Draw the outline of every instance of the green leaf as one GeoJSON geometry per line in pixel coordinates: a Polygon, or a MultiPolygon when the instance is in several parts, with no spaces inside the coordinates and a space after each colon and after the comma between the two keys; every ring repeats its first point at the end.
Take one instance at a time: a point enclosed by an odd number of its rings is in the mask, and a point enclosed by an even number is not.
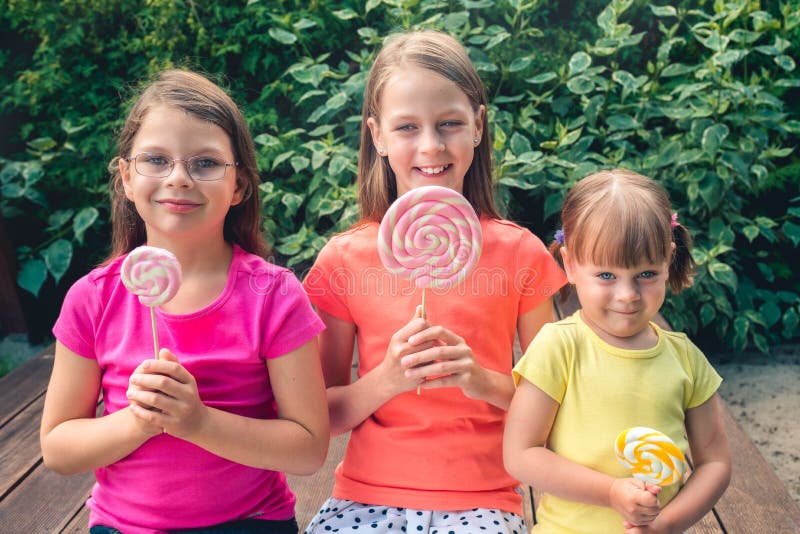
{"type": "Polygon", "coordinates": [[[291,157],[295,152],[294,150],[290,150],[279,155],[273,161],[271,168],[271,170],[275,170],[280,164],[291,157]]]}
{"type": "Polygon", "coordinates": [[[653,14],[658,17],[676,17],[678,16],[676,8],[672,6],[657,6],[650,4],[649,6],[653,14]]]}
{"type": "Polygon", "coordinates": [[[52,149],[56,147],[57,143],[53,139],[48,137],[34,139],[26,144],[29,146],[29,147],[37,151],[44,151],[52,149]]]}
{"type": "Polygon", "coordinates": [[[782,231],[785,236],[790,240],[796,248],[799,242],[800,244],[800,226],[790,221],[785,221],[782,227],[782,231]]]}
{"type": "Polygon", "coordinates": [[[717,152],[730,131],[727,125],[723,124],[715,124],[705,129],[702,138],[702,145],[703,149],[707,154],[712,155],[717,152]]]}
{"type": "Polygon", "coordinates": [[[742,232],[747,238],[749,242],[751,242],[758,237],[759,233],[759,228],[754,225],[749,225],[742,228],[742,232]]]}
{"type": "Polygon", "coordinates": [[[275,40],[280,43],[286,45],[294,44],[297,40],[297,36],[292,33],[280,28],[273,27],[268,30],[268,34],[275,40]]]}
{"type": "Polygon", "coordinates": [[[296,174],[309,167],[310,161],[309,159],[303,156],[295,156],[290,159],[290,162],[296,174]]]}
{"type": "Polygon", "coordinates": [[[661,77],[668,77],[681,76],[695,71],[698,68],[695,66],[686,65],[681,63],[672,63],[665,67],[661,72],[661,77]]]}
{"type": "Polygon", "coordinates": [[[76,239],[79,243],[83,244],[83,236],[86,230],[92,226],[99,216],[98,210],[94,207],[85,207],[77,214],[73,220],[73,230],[76,239]]]}
{"type": "Polygon", "coordinates": [[[532,151],[532,147],[528,138],[522,135],[517,132],[514,132],[511,137],[509,143],[512,153],[518,156],[524,153],[532,151]]]}
{"type": "Polygon", "coordinates": [[[546,72],[533,77],[534,78],[529,78],[525,80],[527,83],[536,84],[541,84],[558,78],[557,74],[553,72],[546,72]]]}
{"type": "Polygon", "coordinates": [[[735,292],[737,288],[738,282],[737,275],[729,265],[713,259],[708,265],[709,272],[716,281],[725,285],[735,292]]]}
{"type": "Polygon", "coordinates": [[[350,8],[344,8],[346,9],[336,10],[332,12],[333,15],[341,20],[349,20],[358,17],[358,14],[350,8]]]}
{"type": "Polygon", "coordinates": [[[711,323],[716,316],[716,311],[714,307],[708,303],[704,303],[700,311],[700,317],[702,326],[706,326],[711,323]]]}
{"type": "Polygon", "coordinates": [[[795,70],[796,64],[793,58],[787,55],[782,55],[774,57],[774,62],[780,67],[787,72],[795,70]]]}
{"type": "Polygon", "coordinates": [[[288,192],[283,195],[281,199],[281,203],[286,206],[288,211],[287,215],[292,216],[295,214],[302,203],[304,199],[304,197],[298,194],[288,192]]]}
{"type": "Polygon", "coordinates": [[[590,55],[585,52],[578,52],[573,54],[569,61],[569,76],[573,77],[584,72],[591,64],[592,60],[590,55]]]}
{"type": "Polygon", "coordinates": [[[70,209],[63,210],[58,210],[50,215],[48,218],[48,229],[55,230],[59,229],[68,222],[72,218],[74,214],[74,210],[70,209]]]}
{"type": "Polygon", "coordinates": [[[532,59],[528,56],[524,56],[513,60],[506,70],[511,73],[515,73],[524,70],[532,63],[532,59]]]}
{"type": "Polygon", "coordinates": [[[47,267],[44,261],[37,259],[28,259],[22,263],[17,279],[18,285],[32,294],[37,297],[40,290],[47,276],[47,267]]]}
{"type": "Polygon", "coordinates": [[[347,103],[348,98],[347,94],[343,92],[339,92],[331,97],[326,101],[325,106],[332,110],[338,109],[347,103]]]}
{"type": "Polygon", "coordinates": [[[2,196],[6,198],[20,198],[24,196],[26,191],[23,187],[16,183],[7,183],[2,186],[2,196]]]}
{"type": "Polygon", "coordinates": [[[517,178],[507,177],[503,177],[498,180],[498,183],[505,186],[519,189],[524,190],[531,190],[537,188],[540,184],[530,182],[521,180],[517,178]]]}
{"type": "Polygon", "coordinates": [[[766,302],[759,308],[759,312],[764,319],[766,324],[765,326],[769,328],[776,324],[780,319],[782,315],[781,309],[778,305],[773,302],[766,302]]]}
{"type": "Polygon", "coordinates": [[[638,128],[640,125],[636,119],[628,115],[622,114],[610,115],[606,120],[609,127],[609,131],[624,130],[632,130],[638,128]]]}
{"type": "Polygon", "coordinates": [[[332,158],[328,168],[328,173],[332,176],[337,176],[346,170],[350,162],[351,161],[347,158],[337,154],[332,158]]]}
{"type": "Polygon", "coordinates": [[[595,86],[593,81],[588,76],[580,75],[570,79],[567,83],[567,87],[570,92],[580,95],[589,93],[593,90],[595,86]]]}
{"type": "Polygon", "coordinates": [[[71,242],[63,239],[60,239],[54,242],[41,253],[47,267],[57,284],[68,268],[71,262],[73,251],[73,247],[71,242]]]}

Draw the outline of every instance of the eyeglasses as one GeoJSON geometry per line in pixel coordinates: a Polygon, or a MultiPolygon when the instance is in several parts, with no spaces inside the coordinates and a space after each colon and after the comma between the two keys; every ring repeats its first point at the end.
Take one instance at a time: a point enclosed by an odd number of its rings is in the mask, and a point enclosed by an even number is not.
{"type": "Polygon", "coordinates": [[[183,161],[188,173],[193,180],[202,181],[217,181],[223,179],[228,167],[240,165],[236,163],[228,163],[212,156],[197,156],[187,159],[170,158],[164,155],[152,153],[141,153],[128,158],[122,158],[129,162],[133,161],[136,172],[144,176],[156,178],[165,178],[171,174],[177,161],[183,161]]]}

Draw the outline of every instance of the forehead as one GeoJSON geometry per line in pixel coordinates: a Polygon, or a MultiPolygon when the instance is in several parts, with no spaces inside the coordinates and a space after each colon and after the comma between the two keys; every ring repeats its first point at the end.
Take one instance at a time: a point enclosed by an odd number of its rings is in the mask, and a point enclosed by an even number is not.
{"type": "Polygon", "coordinates": [[[199,118],[179,108],[163,104],[159,104],[150,108],[143,118],[134,139],[134,146],[136,150],[152,150],[156,149],[184,154],[201,150],[210,150],[218,152],[232,153],[232,144],[230,138],[223,128],[208,121],[199,118]]]}
{"type": "Polygon", "coordinates": [[[404,64],[393,69],[387,78],[382,91],[379,104],[381,116],[385,118],[407,115],[411,116],[429,113],[433,111],[440,113],[468,113],[473,111],[468,97],[455,82],[430,69],[411,64],[404,64]]]}

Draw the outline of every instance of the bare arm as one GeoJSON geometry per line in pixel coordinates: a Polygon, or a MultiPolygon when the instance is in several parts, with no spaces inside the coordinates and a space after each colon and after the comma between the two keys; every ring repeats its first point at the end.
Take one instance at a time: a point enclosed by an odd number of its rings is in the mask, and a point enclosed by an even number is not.
{"type": "Polygon", "coordinates": [[[425,327],[427,323],[419,317],[414,319],[393,336],[387,354],[382,363],[351,384],[351,371],[356,328],[354,324],[336,317],[322,310],[316,310],[326,326],[326,330],[320,334],[321,357],[326,382],[332,435],[337,435],[348,431],[357,426],[389,400],[398,394],[415,388],[421,381],[406,378],[403,374],[404,369],[400,363],[400,357],[414,350],[408,342],[408,336],[425,327]]]}
{"type": "Polygon", "coordinates": [[[109,465],[128,455],[153,435],[160,432],[159,428],[138,422],[129,407],[99,418],[95,417],[101,381],[101,372],[96,360],[81,357],[57,341],[54,365],[46,395],[40,431],[40,440],[45,466],[62,474],[74,474],[109,465]]]}
{"type": "Polygon", "coordinates": [[[510,407],[504,434],[503,447],[504,465],[510,474],[524,483],[530,484],[548,493],[573,501],[613,508],[626,519],[636,523],[652,521],[659,512],[657,497],[650,491],[645,491],[643,484],[633,479],[618,479],[563,458],[547,448],[546,444],[560,405],[545,393],[525,379],[521,379],[510,407]]]}
{"type": "Polygon", "coordinates": [[[714,505],[728,486],[731,474],[731,463],[729,447],[722,420],[718,393],[704,403],[686,411],[686,428],[695,468],[684,486],[676,496],[663,510],[656,520],[646,529],[628,529],[631,533],[670,532],[682,532],[701,519],[714,505]]]}
{"type": "Polygon", "coordinates": [[[324,462],[329,440],[329,426],[322,374],[319,363],[317,341],[315,339],[284,355],[267,361],[270,380],[278,409],[278,418],[266,420],[241,416],[206,406],[201,402],[194,378],[178,361],[174,354],[165,349],[160,350],[159,360],[149,360],[137,369],[130,381],[137,386],[129,392],[130,399],[137,402],[132,407],[136,416],[153,425],[163,427],[165,432],[193,443],[226,459],[245,465],[303,475],[314,473],[324,462]],[[157,411],[148,410],[138,404],[159,409],[157,411]]]}

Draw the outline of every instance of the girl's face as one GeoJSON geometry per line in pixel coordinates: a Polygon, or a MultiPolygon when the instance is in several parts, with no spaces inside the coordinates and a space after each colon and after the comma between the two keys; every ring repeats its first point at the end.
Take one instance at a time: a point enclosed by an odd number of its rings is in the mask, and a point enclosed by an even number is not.
{"type": "Polygon", "coordinates": [[[572,258],[567,249],[563,247],[562,252],[567,277],[570,283],[574,284],[581,304],[581,316],[586,324],[603,340],[615,347],[631,349],[641,349],[653,347],[657,340],[654,332],[648,324],[662,306],[665,296],[668,277],[668,262],[653,264],[641,264],[633,268],[599,265],[589,262],[579,263],[572,258]]]}
{"type": "Polygon", "coordinates": [[[463,194],[464,177],[472,162],[475,148],[481,140],[485,107],[474,110],[465,94],[455,83],[432,71],[418,66],[407,65],[397,69],[386,82],[380,100],[380,118],[370,117],[367,121],[375,147],[379,154],[387,156],[389,164],[396,176],[398,196],[419,186],[431,185],[446,186],[463,194]]]}
{"type": "MultiPolygon", "coordinates": [[[[227,166],[221,179],[214,181],[202,181],[191,178],[185,161],[175,161],[174,167],[168,176],[161,178],[141,175],[133,161],[120,160],[119,167],[126,196],[134,203],[146,226],[148,244],[157,246],[174,240],[222,238],[225,217],[230,207],[241,202],[242,191],[237,185],[235,167],[227,166]]],[[[216,162],[234,163],[235,159],[230,138],[222,128],[171,106],[157,104],[147,113],[135,137],[129,157],[148,153],[136,159],[141,172],[147,162],[162,163],[171,159],[186,160],[200,156],[194,172],[199,176],[216,162]]]]}

